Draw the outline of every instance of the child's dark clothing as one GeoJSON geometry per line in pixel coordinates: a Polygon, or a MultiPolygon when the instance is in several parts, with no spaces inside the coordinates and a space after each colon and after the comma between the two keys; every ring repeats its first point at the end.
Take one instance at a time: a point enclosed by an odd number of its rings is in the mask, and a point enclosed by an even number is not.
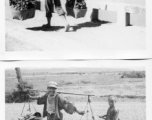
{"type": "Polygon", "coordinates": [[[119,111],[114,107],[112,107],[108,109],[107,113],[106,120],[119,120],[118,115],[119,117],[119,111]]]}

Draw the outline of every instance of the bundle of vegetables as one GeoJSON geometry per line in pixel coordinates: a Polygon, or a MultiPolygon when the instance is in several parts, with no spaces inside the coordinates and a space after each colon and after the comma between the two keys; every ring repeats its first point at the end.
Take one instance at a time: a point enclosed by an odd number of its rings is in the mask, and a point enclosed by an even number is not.
{"type": "Polygon", "coordinates": [[[26,10],[30,9],[35,8],[35,4],[36,0],[10,0],[10,3],[11,7],[12,7],[17,10],[26,10]]]}
{"type": "Polygon", "coordinates": [[[86,4],[84,0],[76,0],[76,2],[74,6],[75,9],[86,9],[86,7],[87,9],[86,4]]]}

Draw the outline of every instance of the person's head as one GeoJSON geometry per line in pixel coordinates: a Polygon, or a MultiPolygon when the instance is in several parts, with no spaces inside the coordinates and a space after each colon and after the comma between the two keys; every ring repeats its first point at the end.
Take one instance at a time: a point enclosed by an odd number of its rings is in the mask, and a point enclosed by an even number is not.
{"type": "Polygon", "coordinates": [[[50,95],[53,96],[55,95],[57,89],[57,85],[58,86],[56,82],[52,81],[50,81],[47,86],[47,89],[50,95]]]}
{"type": "Polygon", "coordinates": [[[115,106],[116,100],[114,96],[110,96],[108,99],[109,106],[111,107],[115,106]]]}

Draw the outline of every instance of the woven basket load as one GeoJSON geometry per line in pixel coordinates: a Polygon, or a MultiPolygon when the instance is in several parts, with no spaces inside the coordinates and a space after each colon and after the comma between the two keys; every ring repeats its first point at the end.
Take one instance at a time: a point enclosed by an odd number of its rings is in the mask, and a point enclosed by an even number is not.
{"type": "Polygon", "coordinates": [[[66,5],[67,15],[74,16],[72,17],[79,18],[84,17],[87,11],[87,9],[86,4],[84,0],[67,0],[66,5]]]}
{"type": "Polygon", "coordinates": [[[74,113],[76,108],[75,107],[72,103],[69,102],[66,107],[65,110],[67,113],[72,114],[74,113]]]}
{"type": "Polygon", "coordinates": [[[37,1],[33,0],[10,0],[11,11],[12,17],[13,19],[24,20],[32,18],[34,18],[35,14],[35,2],[37,1]]]}
{"type": "Polygon", "coordinates": [[[79,18],[84,17],[87,11],[87,9],[74,9],[75,18],[79,18]]]}

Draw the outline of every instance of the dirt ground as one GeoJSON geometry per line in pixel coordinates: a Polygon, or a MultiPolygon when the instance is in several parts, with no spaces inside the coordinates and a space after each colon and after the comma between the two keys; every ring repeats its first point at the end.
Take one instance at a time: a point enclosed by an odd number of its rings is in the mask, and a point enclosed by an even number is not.
{"type": "MultiPolygon", "coordinates": [[[[116,105],[117,109],[119,109],[119,114],[120,120],[146,120],[146,106],[145,102],[118,102],[116,105]]],[[[6,111],[6,119],[4,120],[17,120],[19,116],[20,117],[22,109],[24,104],[23,103],[21,104],[14,103],[12,104],[7,104],[5,105],[6,111]]],[[[92,102],[91,104],[95,118],[95,120],[100,120],[102,119],[97,116],[102,115],[106,114],[107,108],[108,110],[108,106],[107,102],[92,102]]],[[[64,117],[64,119],[62,120],[80,120],[81,116],[77,114],[76,113],[72,115],[68,114],[63,111],[64,117]]],[[[43,105],[36,105],[36,102],[32,103],[31,106],[31,110],[33,114],[35,111],[32,105],[33,104],[37,111],[41,113],[42,114],[43,109],[43,105]]],[[[75,102],[75,106],[79,109],[83,111],[86,105],[86,102],[75,102]]],[[[88,115],[88,119],[87,118],[87,112],[82,118],[82,120],[87,120],[91,120],[91,113],[89,108],[88,108],[89,110],[88,115]]],[[[25,107],[23,114],[24,115],[28,113],[27,108],[28,110],[28,104],[26,104],[25,107]]],[[[42,120],[46,120],[46,116],[45,118],[42,120]]]]}
{"type": "Polygon", "coordinates": [[[37,9],[35,17],[33,19],[25,20],[26,21],[13,20],[11,16],[10,8],[7,6],[5,6],[5,13],[6,39],[6,43],[5,45],[6,51],[59,51],[57,50],[64,51],[86,51],[115,50],[142,50],[146,48],[145,35],[145,27],[131,26],[123,28],[124,27],[119,27],[114,23],[109,23],[101,21],[95,22],[90,22],[85,18],[75,19],[72,17],[67,17],[67,19],[71,27],[70,26],[70,31],[66,33],[62,32],[64,25],[63,21],[62,20],[57,14],[53,14],[52,23],[53,28],[47,29],[42,28],[42,25],[46,23],[45,12],[39,11],[37,9]]]}

